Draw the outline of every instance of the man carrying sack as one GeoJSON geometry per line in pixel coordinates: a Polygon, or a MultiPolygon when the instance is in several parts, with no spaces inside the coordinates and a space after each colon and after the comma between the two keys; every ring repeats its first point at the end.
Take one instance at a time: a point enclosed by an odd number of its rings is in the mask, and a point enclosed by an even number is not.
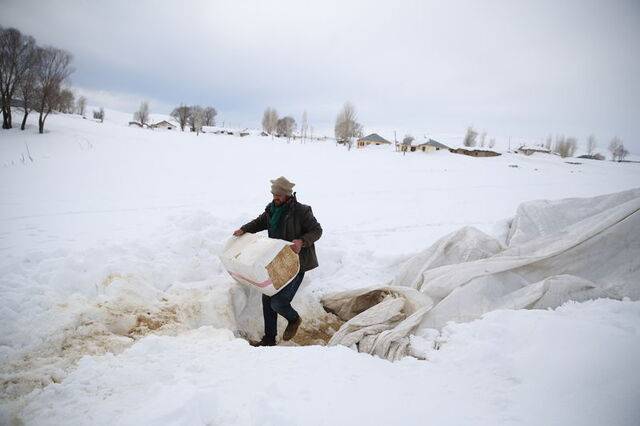
{"type": "Polygon", "coordinates": [[[292,242],[291,249],[299,255],[300,265],[300,272],[291,282],[280,291],[271,297],[262,294],[263,313],[265,333],[263,338],[259,342],[251,343],[255,346],[272,346],[276,345],[277,325],[277,314],[281,315],[289,322],[283,334],[283,340],[288,341],[294,337],[301,323],[301,319],[298,313],[292,308],[291,303],[303,279],[305,272],[315,268],[318,264],[314,244],[322,235],[322,228],[314,216],[311,207],[298,202],[293,191],[294,184],[282,176],[271,181],[271,192],[273,196],[273,201],[267,205],[264,212],[255,219],[234,231],[233,236],[240,236],[247,232],[256,233],[267,229],[269,237],[292,242]]]}

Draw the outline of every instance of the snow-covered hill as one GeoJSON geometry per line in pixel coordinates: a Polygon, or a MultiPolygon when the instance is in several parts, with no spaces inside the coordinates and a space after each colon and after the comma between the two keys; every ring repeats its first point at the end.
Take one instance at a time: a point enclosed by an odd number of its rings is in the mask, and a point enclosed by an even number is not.
{"type": "Polygon", "coordinates": [[[416,348],[423,347],[428,361],[409,359],[393,364],[342,348],[321,347],[253,349],[225,329],[258,329],[263,319],[257,309],[239,323],[234,313],[250,301],[224,271],[216,255],[233,230],[259,213],[270,199],[269,180],[284,174],[296,183],[299,201],[311,205],[325,232],[317,247],[320,267],[307,275],[294,304],[318,329],[323,327],[319,297],[328,292],[388,282],[405,260],[449,232],[470,224],[504,240],[509,219],[523,200],[594,196],[640,186],[640,164],[573,160],[571,165],[556,156],[507,154],[492,158],[474,158],[442,152],[400,154],[383,147],[348,151],[331,141],[301,143],[256,136],[246,137],[128,128],[131,115],[107,110],[104,124],[72,115],[50,115],[45,135],[38,135],[34,123],[25,131],[0,131],[0,358],[2,423],[14,417],[36,424],[105,424],[185,424],[228,423],[251,424],[401,423],[476,424],[632,424],[638,417],[639,362],[640,302],[601,301],[571,304],[556,311],[499,311],[470,324],[448,326],[441,335],[417,337],[416,348]],[[433,338],[442,350],[433,351],[433,338]]]}

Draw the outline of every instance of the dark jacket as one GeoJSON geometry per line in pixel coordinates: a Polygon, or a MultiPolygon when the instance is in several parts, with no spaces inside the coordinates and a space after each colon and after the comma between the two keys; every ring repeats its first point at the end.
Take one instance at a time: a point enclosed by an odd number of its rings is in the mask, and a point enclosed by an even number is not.
{"type": "MultiPolygon", "coordinates": [[[[318,266],[314,243],[322,236],[322,228],[314,216],[311,207],[298,202],[294,194],[287,203],[287,210],[281,219],[277,230],[269,230],[269,237],[291,241],[298,239],[303,240],[303,245],[299,254],[301,270],[306,271],[313,269],[318,266]]],[[[255,233],[269,229],[270,209],[271,203],[269,203],[262,214],[255,219],[242,226],[241,229],[246,232],[255,233]]]]}

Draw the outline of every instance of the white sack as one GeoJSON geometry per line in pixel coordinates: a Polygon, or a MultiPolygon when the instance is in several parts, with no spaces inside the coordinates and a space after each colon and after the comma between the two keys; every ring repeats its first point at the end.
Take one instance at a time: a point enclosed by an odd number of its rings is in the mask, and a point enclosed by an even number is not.
{"type": "Polygon", "coordinates": [[[274,295],[291,282],[300,270],[299,256],[290,248],[291,243],[287,241],[269,238],[264,236],[246,233],[239,237],[230,237],[219,257],[222,263],[231,276],[238,282],[255,289],[268,296],[274,295]]]}

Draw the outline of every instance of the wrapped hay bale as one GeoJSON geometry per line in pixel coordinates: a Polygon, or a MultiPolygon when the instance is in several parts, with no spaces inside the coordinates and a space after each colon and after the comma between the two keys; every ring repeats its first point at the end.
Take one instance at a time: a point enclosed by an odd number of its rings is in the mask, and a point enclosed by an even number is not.
{"type": "Polygon", "coordinates": [[[290,248],[290,242],[247,233],[239,237],[231,237],[226,243],[223,251],[219,257],[229,274],[238,282],[256,289],[267,296],[272,296],[290,283],[300,270],[299,256],[290,248]]]}

